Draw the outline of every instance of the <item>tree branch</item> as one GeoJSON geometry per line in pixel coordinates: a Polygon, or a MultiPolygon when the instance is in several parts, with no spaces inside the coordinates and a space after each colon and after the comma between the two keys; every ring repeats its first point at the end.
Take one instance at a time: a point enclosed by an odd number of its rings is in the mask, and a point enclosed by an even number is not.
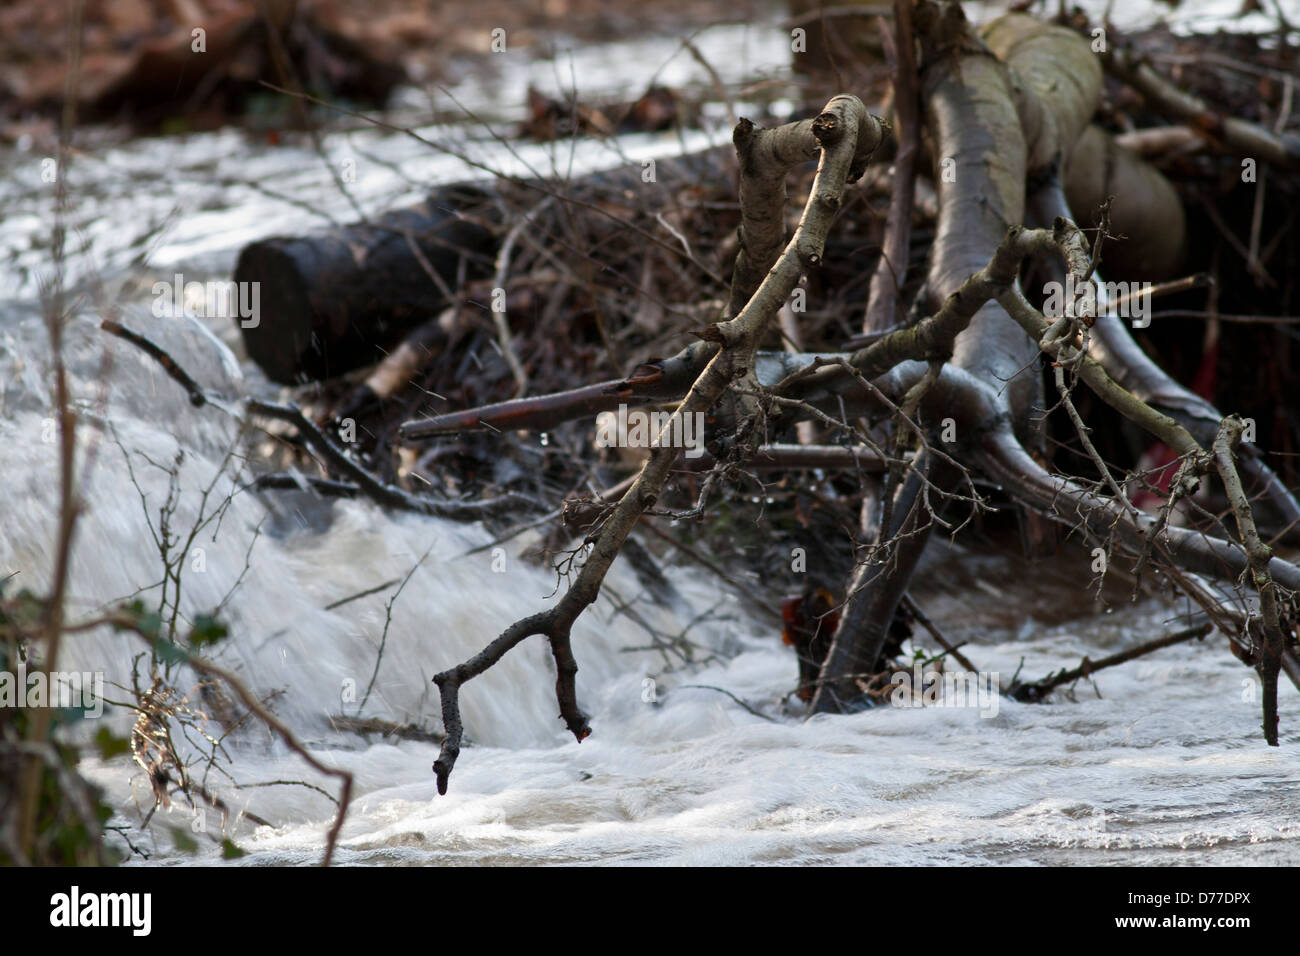
{"type": "Polygon", "coordinates": [[[836,96],[812,122],[790,124],[768,137],[737,129],[738,150],[749,150],[749,161],[765,168],[802,149],[806,153],[809,134],[821,150],[820,162],[802,218],[791,240],[736,317],[709,326],[701,336],[719,347],[662,430],[636,480],[605,519],[576,578],[553,609],[518,621],[472,659],[433,678],[441,691],[447,738],[434,768],[442,794],[458,754],[462,731],[458,701],[460,685],[488,668],[529,635],[545,635],[550,641],[557,668],[557,696],[566,725],[580,742],[591,732],[574,696],[574,675],[577,669],[570,643],[570,628],[583,610],[597,599],[603,579],[630,531],[660,496],[681,450],[662,443],[679,428],[684,416],[707,414],[735,380],[752,376],[758,343],[804,272],[820,262],[829,229],[839,209],[843,190],[859,160],[860,133],[871,137],[874,122],[856,96],[836,96]]]}

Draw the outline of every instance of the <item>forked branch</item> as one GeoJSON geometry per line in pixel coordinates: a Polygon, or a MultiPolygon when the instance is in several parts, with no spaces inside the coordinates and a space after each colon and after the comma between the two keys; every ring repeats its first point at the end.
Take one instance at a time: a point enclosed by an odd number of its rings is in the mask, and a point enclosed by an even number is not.
{"type": "MultiPolygon", "coordinates": [[[[773,265],[761,268],[762,280],[735,317],[710,325],[700,336],[718,348],[651,446],[649,456],[636,479],[589,541],[590,549],[574,581],[552,610],[519,621],[469,661],[434,677],[441,691],[446,737],[434,768],[442,794],[458,754],[463,732],[459,711],[459,686],[481,673],[528,636],[542,634],[549,639],[558,664],[557,695],[567,727],[579,742],[591,732],[573,697],[573,678],[577,668],[569,641],[571,627],[583,610],[597,599],[603,579],[633,527],[660,496],[682,449],[669,446],[667,436],[678,434],[685,416],[704,415],[717,404],[732,383],[752,376],[759,342],[803,274],[820,262],[828,233],[839,209],[845,184],[856,174],[860,175],[866,154],[879,142],[880,126],[855,96],[836,96],[815,119],[760,132],[740,123],[736,137],[744,176],[778,169],[782,178],[791,163],[821,154],[817,171],[800,224],[773,265]]],[[[761,266],[773,224],[765,220],[758,227],[763,242],[742,241],[748,256],[745,267],[738,266],[736,281],[743,289],[751,269],[761,266]]]]}

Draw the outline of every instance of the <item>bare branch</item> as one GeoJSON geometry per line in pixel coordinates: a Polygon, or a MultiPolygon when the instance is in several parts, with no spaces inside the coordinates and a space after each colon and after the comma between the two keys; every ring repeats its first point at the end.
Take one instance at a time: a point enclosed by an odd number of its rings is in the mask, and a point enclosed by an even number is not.
{"type": "Polygon", "coordinates": [[[573,583],[553,609],[518,621],[471,660],[434,677],[442,696],[446,739],[434,768],[440,793],[445,793],[448,778],[458,755],[462,732],[458,700],[459,686],[488,668],[526,637],[542,634],[549,639],[557,669],[557,697],[565,724],[579,742],[591,732],[575,698],[574,677],[577,669],[570,643],[570,628],[583,610],[597,599],[605,575],[634,525],[659,498],[681,450],[661,443],[679,427],[684,416],[708,413],[735,379],[752,378],[757,345],[803,273],[820,262],[828,232],[841,203],[843,189],[859,160],[860,132],[870,136],[875,124],[857,97],[837,95],[814,121],[787,125],[769,136],[738,128],[738,147],[744,154],[748,142],[749,160],[764,169],[780,164],[786,151],[807,152],[809,136],[821,148],[821,157],[807,205],[795,234],[738,315],[708,327],[701,336],[719,347],[661,431],[639,475],[602,524],[573,583]]]}

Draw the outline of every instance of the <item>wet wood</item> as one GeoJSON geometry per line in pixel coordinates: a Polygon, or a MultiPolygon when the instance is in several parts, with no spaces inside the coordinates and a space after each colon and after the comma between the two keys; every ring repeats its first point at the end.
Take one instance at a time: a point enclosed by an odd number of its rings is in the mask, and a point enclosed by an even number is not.
{"type": "Polygon", "coordinates": [[[471,185],[442,188],[417,206],[388,213],[374,220],[316,235],[268,238],[247,246],[238,257],[233,280],[259,283],[260,321],[239,323],[249,357],[274,381],[289,384],[333,377],[378,361],[413,330],[438,314],[452,299],[451,291],[463,277],[481,277],[489,273],[495,240],[487,194],[471,185]]]}

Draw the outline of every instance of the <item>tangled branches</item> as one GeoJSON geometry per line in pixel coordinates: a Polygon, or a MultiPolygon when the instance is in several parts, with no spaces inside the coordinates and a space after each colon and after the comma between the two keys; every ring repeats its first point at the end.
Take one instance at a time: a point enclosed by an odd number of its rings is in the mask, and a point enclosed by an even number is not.
{"type": "MultiPolygon", "coordinates": [[[[578,615],[597,598],[602,580],[636,521],[658,500],[681,450],[664,442],[688,415],[705,414],[716,405],[734,382],[760,385],[753,370],[761,338],[805,270],[818,264],[845,185],[880,141],[881,126],[856,97],[842,96],[833,99],[814,121],[787,125],[764,137],[738,127],[737,142],[744,180],[771,179],[777,169],[782,180],[789,166],[820,150],[819,167],[804,214],[793,236],[773,264],[762,259],[773,254],[770,244],[752,246],[743,238],[747,252],[732,285],[745,285],[753,275],[765,276],[737,315],[707,328],[700,336],[712,346],[705,364],[652,447],[646,465],[602,525],[575,580],[552,610],[518,621],[471,660],[433,678],[440,688],[446,736],[435,769],[440,793],[444,793],[463,738],[458,696],[461,685],[488,668],[526,637],[539,634],[548,637],[557,667],[557,698],[566,726],[579,742],[591,732],[576,703],[575,677],[578,668],[571,649],[570,630],[578,615]]],[[[750,194],[742,188],[742,206],[750,194]]]]}
{"type": "MultiPolygon", "coordinates": [[[[1260,536],[1239,463],[1281,516],[1297,513],[1294,498],[1242,442],[1244,422],[1194,400],[1140,352],[1124,327],[1096,307],[1097,268],[1106,231],[1105,212],[1093,243],[1073,221],[1051,158],[1080,137],[1099,95],[1101,70],[1082,56],[1082,84],[1061,92],[1050,78],[1052,43],[1078,53],[1078,38],[1063,30],[1025,48],[1013,42],[1005,64],[972,38],[964,24],[920,4],[917,19],[925,65],[918,85],[936,152],[955,163],[955,185],[941,185],[928,293],[943,299],[904,327],[876,329],[857,351],[832,355],[759,352],[760,341],[801,278],[818,264],[845,185],[857,178],[885,128],[852,96],[836,96],[816,119],[760,132],[742,120],[733,136],[740,164],[741,241],[725,316],[679,354],[642,365],[625,379],[406,423],[400,433],[409,441],[483,424],[542,429],[624,403],[679,402],[637,475],[584,543],[587,559],[555,607],[515,623],[472,659],[437,675],[447,736],[434,769],[443,794],[462,742],[459,690],[529,636],[546,636],[556,661],[559,714],[579,742],[592,731],[576,699],[571,628],[582,611],[596,600],[606,572],[632,529],[662,495],[681,451],[670,443],[684,416],[713,413],[721,423],[718,468],[754,462],[769,419],[809,420],[851,437],[850,455],[870,455],[885,477],[874,541],[861,546],[812,701],[811,712],[837,712],[870,703],[863,691],[881,659],[887,635],[933,527],[961,528],[944,514],[955,503],[977,512],[986,506],[975,482],[993,483],[1018,503],[1100,543],[1109,560],[1121,551],[1165,571],[1221,627],[1234,627],[1200,577],[1246,581],[1259,595],[1260,611],[1236,619],[1264,684],[1263,723],[1267,743],[1277,744],[1277,681],[1280,671],[1297,672],[1291,629],[1300,568],[1273,555],[1260,536]],[[1170,500],[1155,517],[1136,508],[1095,447],[1072,395],[1079,384],[1177,454],[1181,470],[1170,500]],[[1034,452],[1034,419],[1046,417],[1038,362],[1048,362],[1058,398],[1100,478],[1096,481],[1049,473],[1034,452]],[[1172,504],[1212,472],[1224,484],[1236,522],[1236,535],[1170,526],[1172,504]],[[786,170],[818,153],[819,167],[798,228],[781,251],[786,170]],[[1071,293],[1051,308],[1035,306],[1020,284],[1029,264],[1062,277],[1071,293]],[[859,415],[893,423],[893,440],[850,422],[859,415]],[[1258,648],[1243,635],[1263,632],[1258,648]]],[[[867,306],[875,326],[893,307],[867,306]]],[[[1205,633],[1201,622],[1178,638],[1205,633]]]]}

